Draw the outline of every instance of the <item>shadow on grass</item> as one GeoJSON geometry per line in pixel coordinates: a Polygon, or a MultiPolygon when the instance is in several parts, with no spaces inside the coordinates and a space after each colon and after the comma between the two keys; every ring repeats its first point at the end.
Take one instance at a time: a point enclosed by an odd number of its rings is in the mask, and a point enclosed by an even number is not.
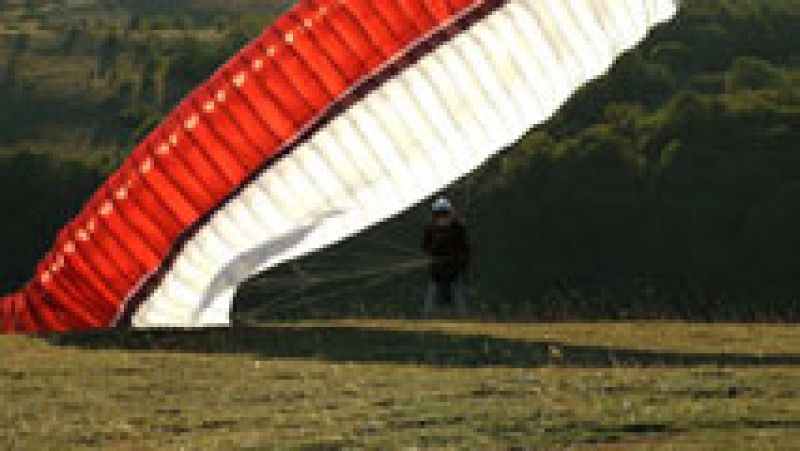
{"type": "Polygon", "coordinates": [[[426,331],[404,331],[350,327],[281,327],[262,326],[225,329],[183,331],[169,330],[123,330],[65,334],[49,336],[47,340],[53,345],[94,349],[112,349],[157,352],[172,352],[236,354],[249,354],[263,358],[297,358],[336,362],[392,363],[454,367],[498,366],[528,368],[546,365],[588,367],[636,366],[689,366],[706,365],[733,366],[800,365],[800,354],[773,354],[763,355],[728,353],[687,353],[637,350],[594,346],[580,346],[561,343],[507,339],[481,335],[465,335],[426,331]]]}
{"type": "Polygon", "coordinates": [[[590,434],[586,439],[574,441],[585,444],[611,444],[615,443],[624,444],[629,440],[648,436],[655,437],[667,434],[671,435],[704,432],[702,431],[733,432],[739,432],[744,429],[761,430],[783,430],[800,428],[800,421],[792,420],[758,420],[740,419],[742,420],[699,422],[686,426],[679,426],[671,422],[659,423],[632,423],[617,425],[605,425],[601,423],[589,421],[567,423],[559,426],[545,428],[546,433],[555,435],[573,437],[579,433],[590,434]]]}

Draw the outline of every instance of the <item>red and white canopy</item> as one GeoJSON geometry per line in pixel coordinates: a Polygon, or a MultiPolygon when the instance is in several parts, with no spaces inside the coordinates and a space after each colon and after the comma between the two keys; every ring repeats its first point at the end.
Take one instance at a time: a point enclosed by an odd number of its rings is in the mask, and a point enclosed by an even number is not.
{"type": "Polygon", "coordinates": [[[236,287],[253,274],[337,242],[412,206],[465,174],[551,116],[577,88],[605,72],[616,57],[642,40],[651,28],[676,14],[678,0],[303,0],[181,102],[89,200],[79,215],[66,225],[36,269],[34,278],[17,293],[0,299],[0,323],[6,332],[62,331],[109,327],[125,322],[137,327],[194,327],[227,324],[236,287]]]}

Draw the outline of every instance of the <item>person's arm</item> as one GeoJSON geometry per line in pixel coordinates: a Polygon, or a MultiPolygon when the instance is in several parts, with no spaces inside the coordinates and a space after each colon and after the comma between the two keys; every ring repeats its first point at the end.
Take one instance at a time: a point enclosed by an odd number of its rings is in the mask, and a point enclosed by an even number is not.
{"type": "Polygon", "coordinates": [[[461,239],[461,247],[462,251],[467,259],[469,258],[471,250],[470,246],[469,237],[466,227],[463,223],[461,227],[462,230],[461,234],[462,238],[461,239]]]}

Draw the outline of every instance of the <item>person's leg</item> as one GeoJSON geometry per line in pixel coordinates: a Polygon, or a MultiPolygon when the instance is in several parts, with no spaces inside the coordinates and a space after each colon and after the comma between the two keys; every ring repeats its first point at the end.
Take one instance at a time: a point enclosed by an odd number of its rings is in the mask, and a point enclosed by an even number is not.
{"type": "Polygon", "coordinates": [[[424,301],[423,316],[430,316],[434,313],[435,305],[438,300],[439,292],[438,288],[438,284],[431,278],[428,283],[427,293],[424,301]]]}
{"type": "Polygon", "coordinates": [[[451,287],[452,293],[451,295],[454,301],[456,309],[458,315],[463,317],[467,315],[467,310],[465,298],[465,290],[464,286],[463,277],[459,276],[457,279],[452,282],[451,287]]]}
{"type": "Polygon", "coordinates": [[[446,280],[439,281],[439,305],[451,308],[453,303],[453,285],[454,281],[445,279],[446,280]]]}

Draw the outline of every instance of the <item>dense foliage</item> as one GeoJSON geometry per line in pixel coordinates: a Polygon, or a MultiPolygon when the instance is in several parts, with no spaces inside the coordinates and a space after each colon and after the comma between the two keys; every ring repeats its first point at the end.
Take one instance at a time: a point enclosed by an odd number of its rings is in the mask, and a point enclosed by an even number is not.
{"type": "Polygon", "coordinates": [[[0,261],[0,290],[6,292],[18,287],[25,279],[62,225],[69,219],[102,180],[105,172],[95,165],[75,160],[63,160],[46,155],[21,152],[8,155],[0,155],[0,215],[3,219],[1,244],[2,254],[0,261]]]}
{"type": "Polygon", "coordinates": [[[800,291],[797,226],[800,222],[800,88],[797,48],[800,43],[800,12],[795,1],[741,1],[689,2],[679,20],[659,31],[649,43],[622,60],[607,78],[588,87],[545,128],[532,133],[491,167],[480,214],[479,242],[482,292],[487,300],[524,302],[538,316],[676,316],[703,319],[745,318],[749,319],[798,318],[800,291]]]}
{"type": "MultiPolygon", "coordinates": [[[[796,0],[687,0],[679,20],[662,28],[642,47],[624,57],[606,77],[586,87],[554,118],[474,175],[449,190],[465,207],[476,250],[472,292],[484,313],[540,318],[639,317],[681,317],[697,319],[798,319],[800,304],[797,225],[800,221],[800,153],[797,148],[800,126],[800,12],[796,0]]],[[[142,9],[133,14],[125,2],[111,2],[126,13],[115,28],[100,29],[72,27],[70,33],[56,33],[60,48],[20,32],[3,38],[8,59],[3,72],[0,147],[11,157],[0,159],[0,178],[4,183],[0,214],[8,222],[1,243],[6,255],[0,262],[2,289],[22,282],[49,238],[100,176],[193,85],[206,76],[223,58],[261,27],[276,9],[242,19],[230,11],[149,12],[154,1],[138,3],[142,9]],[[82,84],[81,95],[68,95],[35,69],[37,60],[66,65],[90,60],[88,72],[73,68],[74,84],[82,84]],[[63,156],[76,154],[97,164],[62,163],[63,156]],[[35,175],[23,176],[26,167],[35,167],[35,175]]],[[[356,270],[383,264],[352,257],[380,241],[407,249],[417,248],[417,233],[427,213],[421,207],[355,240],[299,265],[356,270]]],[[[408,303],[419,286],[403,289],[382,287],[358,289],[318,306],[319,311],[407,313],[420,307],[408,303]],[[384,302],[385,292],[402,293],[384,302]]],[[[266,277],[243,289],[242,305],[261,300],[266,277]]],[[[420,282],[419,274],[406,280],[420,282]]]]}

